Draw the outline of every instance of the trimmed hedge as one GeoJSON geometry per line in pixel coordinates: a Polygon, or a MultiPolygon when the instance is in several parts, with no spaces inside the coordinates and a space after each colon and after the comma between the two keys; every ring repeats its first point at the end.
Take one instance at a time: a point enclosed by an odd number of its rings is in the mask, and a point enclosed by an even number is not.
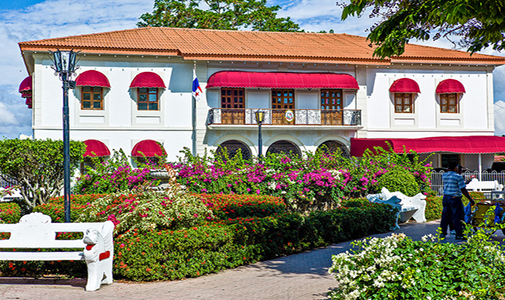
{"type": "Polygon", "coordinates": [[[209,223],[205,225],[176,231],[153,231],[142,233],[138,231],[128,232],[115,238],[115,250],[116,256],[114,272],[121,278],[144,281],[193,277],[257,261],[295,253],[333,243],[360,238],[366,235],[388,231],[394,224],[395,213],[387,205],[362,203],[360,207],[343,207],[332,211],[313,213],[305,217],[298,214],[285,213],[267,217],[238,218],[209,223]]]}

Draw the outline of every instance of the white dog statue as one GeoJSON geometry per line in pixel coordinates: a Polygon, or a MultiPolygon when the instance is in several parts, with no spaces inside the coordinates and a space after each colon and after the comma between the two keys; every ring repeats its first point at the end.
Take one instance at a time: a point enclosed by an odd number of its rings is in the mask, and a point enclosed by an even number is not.
{"type": "Polygon", "coordinates": [[[114,226],[111,221],[107,221],[104,225],[101,232],[95,229],[88,229],[84,236],[83,241],[86,245],[84,252],[84,258],[86,262],[88,271],[88,278],[86,287],[86,291],[94,291],[100,288],[101,284],[113,284],[113,278],[112,272],[113,262],[113,256],[114,252],[113,245],[113,232],[114,226]]]}

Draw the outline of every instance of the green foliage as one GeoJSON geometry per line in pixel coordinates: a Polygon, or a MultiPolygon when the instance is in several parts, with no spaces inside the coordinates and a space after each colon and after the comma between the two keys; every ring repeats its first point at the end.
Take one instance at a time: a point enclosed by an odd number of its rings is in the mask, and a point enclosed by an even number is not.
{"type": "Polygon", "coordinates": [[[414,196],[420,192],[419,187],[416,182],[415,177],[404,168],[400,166],[396,166],[391,170],[387,172],[387,173],[380,177],[377,184],[379,189],[386,188],[392,192],[399,191],[408,196],[414,196]]]}
{"type": "Polygon", "coordinates": [[[145,13],[139,18],[143,21],[136,23],[140,27],[144,27],[148,26],[159,27],[193,28],[208,29],[231,30],[246,29],[264,31],[300,31],[299,25],[295,23],[289,18],[281,18],[277,17],[277,11],[282,7],[278,6],[267,6],[265,0],[192,0],[188,1],[184,0],[155,0],[153,14],[145,13]],[[206,8],[205,9],[199,8],[202,3],[206,8]]]}
{"type": "MultiPolygon", "coordinates": [[[[22,211],[30,211],[38,205],[46,203],[50,198],[59,194],[63,187],[63,141],[44,140],[18,139],[6,139],[0,141],[0,175],[3,179],[19,188],[24,200],[18,201],[22,211]]],[[[71,173],[77,167],[85,151],[85,143],[76,141],[70,141],[70,163],[71,173]]]]}
{"type": "Polygon", "coordinates": [[[111,220],[115,225],[115,231],[119,233],[135,229],[139,229],[143,232],[154,230],[175,229],[194,226],[199,224],[208,219],[212,219],[212,213],[206,206],[200,198],[183,192],[177,187],[173,186],[168,189],[163,191],[148,191],[133,195],[125,193],[112,194],[96,200],[85,207],[81,212],[76,222],[102,222],[106,220],[111,220]]]}
{"type": "Polygon", "coordinates": [[[128,158],[121,149],[118,151],[114,151],[113,155],[106,161],[101,161],[99,157],[92,158],[92,167],[86,166],[87,174],[81,175],[74,187],[74,192],[78,194],[108,194],[123,191],[129,191],[140,188],[144,189],[160,183],[150,177],[150,166],[145,165],[141,168],[133,169],[128,162],[128,158]]]}
{"type": "Polygon", "coordinates": [[[401,55],[404,51],[406,44],[412,39],[424,41],[431,39],[436,40],[443,36],[452,42],[451,38],[456,38],[460,42],[453,42],[473,53],[490,46],[495,50],[502,51],[505,47],[504,39],[505,29],[505,6],[503,1],[485,0],[442,0],[420,1],[386,0],[375,1],[371,0],[351,0],[349,4],[345,4],[342,14],[342,20],[354,15],[362,15],[368,7],[372,7],[371,17],[381,16],[382,20],[371,28],[368,39],[378,46],[374,51],[374,55],[384,58],[401,55]]]}
{"type": "Polygon", "coordinates": [[[430,235],[423,237],[422,241],[414,241],[402,234],[393,235],[382,239],[375,238],[362,241],[353,242],[354,249],[348,252],[332,256],[333,264],[329,271],[334,274],[339,286],[328,294],[333,299],[501,299],[505,291],[505,261],[504,248],[496,242],[491,242],[488,235],[480,230],[474,235],[469,236],[467,244],[440,243],[435,237],[430,235]]]}

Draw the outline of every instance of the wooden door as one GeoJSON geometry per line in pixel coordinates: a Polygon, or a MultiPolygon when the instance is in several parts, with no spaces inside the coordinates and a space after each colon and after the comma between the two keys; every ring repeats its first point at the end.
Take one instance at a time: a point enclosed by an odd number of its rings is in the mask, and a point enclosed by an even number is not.
{"type": "Polygon", "coordinates": [[[343,95],[342,90],[321,90],[321,125],[343,125],[343,108],[342,104],[343,100],[343,95]]]}
{"type": "Polygon", "coordinates": [[[222,88],[221,93],[221,124],[232,124],[241,125],[245,124],[245,115],[244,104],[245,100],[244,93],[244,89],[222,88]]]}
{"type": "Polygon", "coordinates": [[[283,89],[279,90],[272,90],[272,125],[295,125],[295,117],[290,121],[286,120],[286,111],[290,110],[294,112],[295,104],[294,89],[283,89]]]}

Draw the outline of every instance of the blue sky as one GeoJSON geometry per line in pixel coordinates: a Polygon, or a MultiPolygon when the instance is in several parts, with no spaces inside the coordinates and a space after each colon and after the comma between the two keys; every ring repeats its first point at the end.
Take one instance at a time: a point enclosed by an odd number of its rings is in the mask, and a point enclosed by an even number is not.
{"type": "MultiPolygon", "coordinates": [[[[140,15],[153,10],[154,0],[87,0],[83,1],[67,0],[0,0],[0,71],[0,137],[15,138],[22,134],[31,135],[31,110],[27,108],[17,90],[20,82],[28,75],[19,51],[18,42],[41,39],[135,28],[140,15]]],[[[333,30],[337,33],[345,33],[366,36],[366,30],[376,21],[365,16],[359,19],[355,18],[348,19],[344,23],[340,21],[341,8],[336,6],[334,0],[267,0],[267,5],[279,5],[283,8],[278,15],[282,17],[289,16],[303,28],[308,31],[333,30]]],[[[496,134],[505,134],[505,101],[505,71],[505,66],[495,70],[494,74],[495,102],[495,118],[496,134]]],[[[444,39],[436,42],[423,43],[424,45],[451,48],[452,44],[444,39]]],[[[505,56],[505,53],[498,53],[488,50],[484,53],[505,56]]]]}

